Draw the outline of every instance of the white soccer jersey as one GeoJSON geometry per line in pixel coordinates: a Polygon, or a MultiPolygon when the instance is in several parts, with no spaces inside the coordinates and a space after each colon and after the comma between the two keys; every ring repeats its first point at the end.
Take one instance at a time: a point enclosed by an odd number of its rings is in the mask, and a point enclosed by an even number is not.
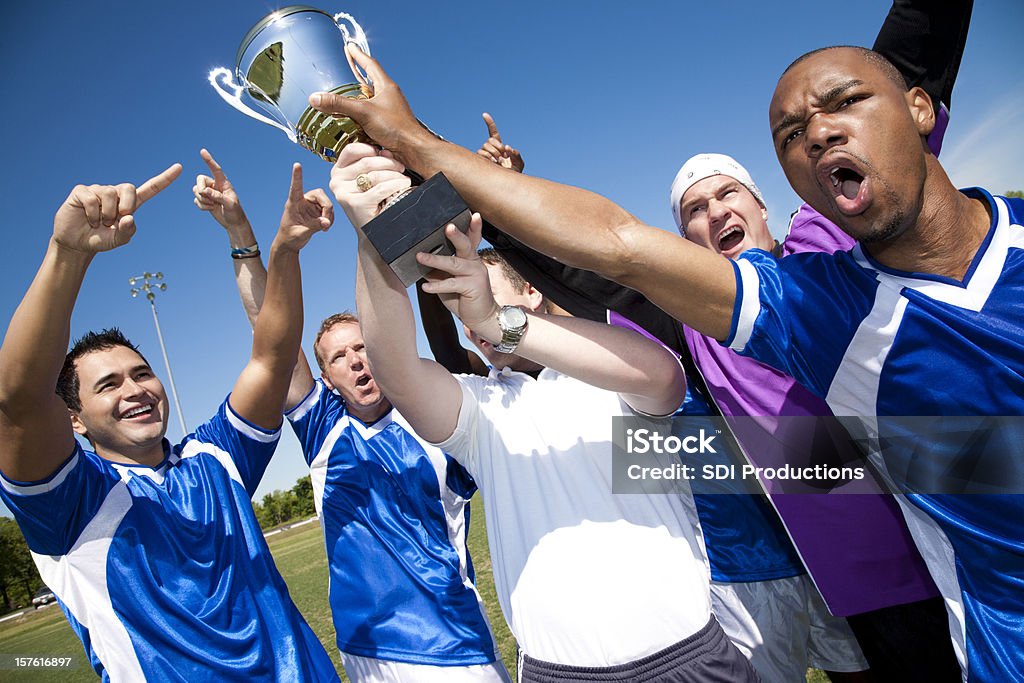
{"type": "Polygon", "coordinates": [[[684,495],[615,495],[612,490],[612,417],[634,414],[617,394],[596,388],[546,368],[536,378],[506,369],[486,377],[459,375],[464,400],[455,432],[440,446],[464,464],[479,485],[484,501],[496,588],[501,608],[522,650],[533,658],[562,665],[607,667],[633,661],[659,651],[700,631],[710,620],[709,575],[692,496],[684,495]]]}

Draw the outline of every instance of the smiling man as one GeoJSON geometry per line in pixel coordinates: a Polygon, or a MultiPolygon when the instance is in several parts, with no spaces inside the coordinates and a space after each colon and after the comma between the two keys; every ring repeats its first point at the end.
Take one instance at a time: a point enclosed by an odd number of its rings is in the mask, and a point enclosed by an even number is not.
{"type": "Polygon", "coordinates": [[[105,681],[181,680],[338,681],[333,663],[291,600],[258,525],[250,501],[276,447],[282,422],[281,411],[301,337],[302,315],[299,252],[312,236],[331,225],[321,209],[330,204],[322,190],[303,193],[301,167],[295,165],[288,200],[271,251],[265,311],[254,333],[251,358],[215,415],[173,448],[165,437],[169,413],[164,387],[139,351],[117,330],[86,334],[66,354],[72,310],[87,269],[97,253],[124,246],[135,232],[134,211],[178,177],[179,164],[143,185],[77,186],[57,212],[45,259],[11,322],[0,353],[0,496],[17,518],[44,582],[52,589],[97,674],[105,681]],[[87,438],[95,451],[83,450],[71,431],[87,438]]]}
{"type": "MultiPolygon", "coordinates": [[[[907,89],[874,52],[842,46],[811,54],[796,62],[779,81],[769,114],[778,156],[791,183],[805,201],[862,243],[847,253],[797,255],[779,262],[753,249],[734,262],[646,224],[594,193],[507,171],[469,151],[437,139],[419,126],[400,91],[374,61],[353,49],[354,57],[370,70],[376,94],[363,102],[316,93],[310,100],[318,109],[353,117],[373,139],[423,176],[442,170],[468,202],[508,234],[564,263],[596,272],[635,289],[678,320],[792,376],[824,399],[837,415],[1024,415],[1024,330],[1016,303],[1024,297],[1023,200],[995,198],[981,190],[958,192],[925,142],[937,119],[931,101],[921,88],[907,89]]],[[[963,671],[980,680],[1007,680],[1024,668],[1024,642],[1016,626],[1024,617],[1024,602],[1013,580],[1024,573],[1024,537],[1017,522],[1024,514],[1022,496],[937,496],[924,493],[900,498],[909,525],[949,608],[954,641],[963,671]]]]}

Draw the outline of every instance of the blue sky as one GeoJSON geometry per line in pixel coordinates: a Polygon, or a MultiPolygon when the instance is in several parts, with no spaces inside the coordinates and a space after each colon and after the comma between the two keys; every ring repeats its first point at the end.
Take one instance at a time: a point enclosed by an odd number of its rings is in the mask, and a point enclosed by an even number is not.
{"type": "MultiPolygon", "coordinates": [[[[4,64],[0,191],[4,213],[0,315],[4,331],[44,252],[57,207],[76,183],[140,182],[178,160],[186,167],[181,180],[138,212],[139,232],[128,247],[97,257],[86,280],[72,323],[72,333],[118,324],[136,341],[167,383],[152,318],[146,301],[129,297],[128,277],[146,270],[164,272],[170,287],[156,301],[186,420],[191,429],[214,412],[246,361],[252,336],[236,296],[226,238],[219,227],[191,204],[193,176],[205,170],[197,150],[209,147],[233,180],[263,245],[271,243],[286,195],[291,161],[303,162],[308,187],[326,186],[329,165],[287,141],[282,133],[244,117],[224,104],[205,81],[209,69],[232,64],[238,44],[252,24],[279,5],[256,2],[121,3],[18,3],[6,8],[0,62],[4,64]]],[[[486,135],[480,112],[492,112],[507,142],[523,150],[529,173],[599,191],[652,225],[671,228],[667,188],[679,165],[691,154],[714,151],[731,154],[745,164],[766,195],[773,232],[783,235],[789,212],[799,204],[779,169],[770,144],[766,108],[779,73],[800,53],[828,44],[871,44],[890,4],[882,0],[851,2],[631,2],[410,3],[364,0],[320,7],[349,12],[363,24],[374,54],[404,90],[419,118],[448,139],[476,150],[486,135]]],[[[1024,27],[1024,4],[1016,0],[978,1],[953,103],[953,118],[942,159],[958,185],[981,185],[998,192],[1024,188],[1024,171],[1016,158],[1024,149],[1024,53],[1018,44],[1024,27]]],[[[303,255],[306,303],[304,346],[308,349],[320,318],[353,305],[354,237],[343,217],[327,235],[317,236],[303,255]]],[[[257,496],[292,484],[307,469],[288,429],[257,496]]],[[[171,419],[169,438],[181,438],[176,419],[171,419]]]]}

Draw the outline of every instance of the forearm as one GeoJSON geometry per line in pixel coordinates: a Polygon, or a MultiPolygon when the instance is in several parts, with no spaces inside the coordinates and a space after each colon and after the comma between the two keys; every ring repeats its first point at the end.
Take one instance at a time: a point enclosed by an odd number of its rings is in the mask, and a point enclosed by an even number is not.
{"type": "Polygon", "coordinates": [[[303,309],[298,251],[274,242],[268,260],[269,265],[265,298],[254,328],[252,357],[239,379],[232,397],[232,405],[241,416],[262,427],[275,428],[280,424],[300,347],[303,321],[303,309]]]}
{"type": "MultiPolygon", "coordinates": [[[[529,312],[528,328],[516,351],[517,355],[597,387],[624,395],[630,404],[652,414],[667,414],[679,407],[685,394],[685,377],[679,363],[669,351],[657,343],[629,330],[589,320],[529,312]]],[[[494,345],[500,341],[501,335],[496,319],[477,326],[475,331],[494,345]]]]}
{"type": "Polygon", "coordinates": [[[64,248],[51,241],[38,272],[9,324],[0,353],[0,401],[6,414],[10,415],[21,410],[36,410],[42,398],[51,399],[67,351],[70,333],[70,318],[85,275],[93,255],[64,248]]]}
{"type": "MultiPolygon", "coordinates": [[[[255,328],[256,321],[259,311],[263,304],[267,282],[267,271],[260,256],[240,259],[232,257],[236,284],[243,307],[251,327],[255,328]]],[[[239,249],[256,245],[257,241],[248,219],[243,219],[239,223],[225,226],[232,249],[239,249]]]]}
{"type": "Polygon", "coordinates": [[[612,202],[596,194],[581,189],[511,172],[455,145],[436,140],[415,138],[402,152],[417,171],[429,175],[441,169],[466,201],[498,228],[528,246],[567,265],[591,271],[637,291],[674,318],[714,338],[724,340],[729,332],[736,292],[734,269],[723,257],[662,230],[646,226],[612,202]]]}
{"type": "MultiPolygon", "coordinates": [[[[232,258],[238,292],[250,326],[255,329],[257,318],[264,302],[267,285],[267,270],[260,256],[241,259],[232,258]]],[[[285,408],[291,408],[304,398],[312,387],[314,380],[301,346],[297,352],[285,408]]],[[[232,248],[240,248],[257,244],[256,239],[247,219],[239,225],[226,228],[232,248]]]]}
{"type": "Polygon", "coordinates": [[[265,297],[254,327],[253,358],[273,366],[276,370],[285,369],[290,371],[294,360],[301,344],[301,334],[303,323],[303,306],[301,286],[301,275],[298,252],[275,241],[270,252],[266,283],[265,297]]]}
{"type": "Polygon", "coordinates": [[[415,344],[416,333],[411,303],[404,287],[401,282],[381,259],[367,239],[360,233],[359,240],[356,285],[356,300],[363,337],[375,379],[387,394],[400,394],[403,390],[403,377],[408,377],[419,364],[420,360],[415,344]]]}
{"type": "Polygon", "coordinates": [[[416,332],[411,303],[401,282],[381,259],[365,237],[360,234],[356,286],[357,307],[367,354],[374,378],[388,398],[423,438],[438,443],[450,436],[456,425],[461,404],[461,390],[451,374],[438,364],[419,357],[415,344],[416,332]]]}
{"type": "Polygon", "coordinates": [[[621,228],[637,223],[637,219],[613,202],[586,190],[508,171],[459,146],[432,138],[417,138],[402,155],[413,168],[427,178],[441,170],[471,207],[500,229],[531,247],[572,266],[594,271],[615,280],[627,274],[631,267],[631,257],[618,235],[621,228]]]}

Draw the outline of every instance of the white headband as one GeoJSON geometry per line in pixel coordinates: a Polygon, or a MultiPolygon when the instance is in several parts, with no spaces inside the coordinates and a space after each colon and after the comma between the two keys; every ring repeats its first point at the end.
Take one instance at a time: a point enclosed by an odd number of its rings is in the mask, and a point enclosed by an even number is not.
{"type": "Polygon", "coordinates": [[[699,181],[715,175],[723,175],[734,178],[749,190],[762,207],[766,207],[763,196],[746,169],[730,156],[719,154],[698,154],[686,161],[675,176],[670,191],[671,209],[678,229],[681,235],[686,234],[680,211],[680,204],[683,196],[687,190],[699,181]]]}

